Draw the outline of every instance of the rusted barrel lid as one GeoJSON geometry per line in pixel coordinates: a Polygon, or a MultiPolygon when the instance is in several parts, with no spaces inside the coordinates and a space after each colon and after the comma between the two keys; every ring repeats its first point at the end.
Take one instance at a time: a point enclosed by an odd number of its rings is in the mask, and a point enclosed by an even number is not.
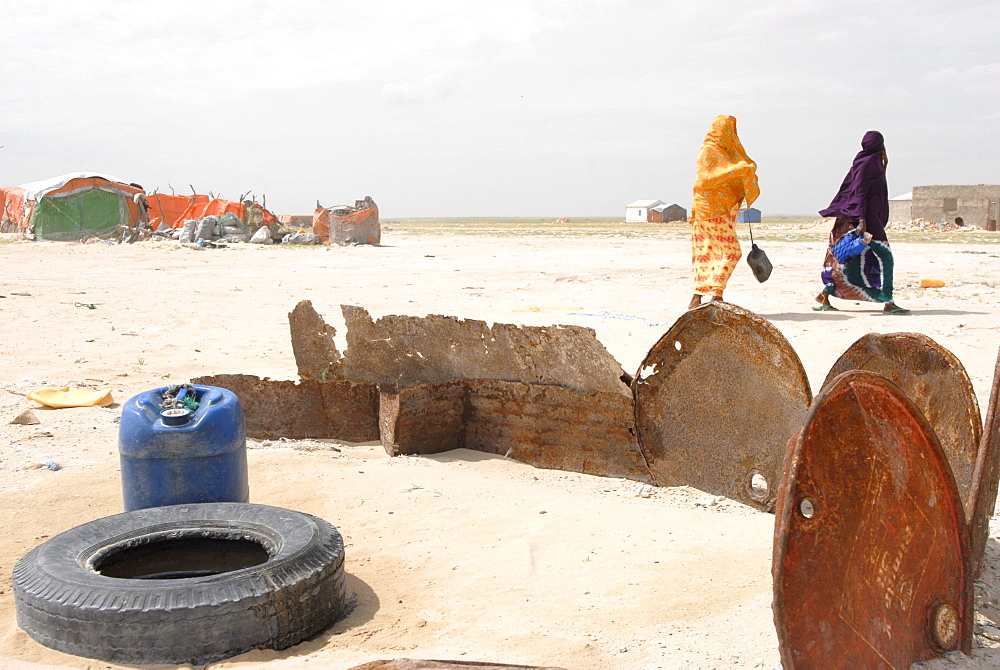
{"type": "Polygon", "coordinates": [[[638,440],[658,486],[688,485],[715,495],[722,495],[766,511],[772,511],[786,443],[802,424],[812,396],[800,359],[784,337],[770,322],[744,309],[722,302],[711,302],[683,314],[649,351],[633,381],[638,440]]]}
{"type": "Polygon", "coordinates": [[[773,608],[783,667],[788,670],[835,667],[908,669],[913,664],[955,649],[970,652],[973,620],[965,516],[945,454],[920,410],[888,379],[870,372],[852,371],[835,378],[817,397],[797,438],[791,442],[778,496],[773,562],[774,594],[773,608]]]}
{"type": "Polygon", "coordinates": [[[918,407],[934,430],[950,464],[968,520],[972,512],[972,481],[982,430],[981,416],[973,387],[964,366],[954,354],[923,334],[902,332],[885,334],[871,333],[862,337],[849,347],[834,364],[827,376],[824,386],[841,374],[850,370],[865,370],[877,373],[889,379],[918,407]]]}

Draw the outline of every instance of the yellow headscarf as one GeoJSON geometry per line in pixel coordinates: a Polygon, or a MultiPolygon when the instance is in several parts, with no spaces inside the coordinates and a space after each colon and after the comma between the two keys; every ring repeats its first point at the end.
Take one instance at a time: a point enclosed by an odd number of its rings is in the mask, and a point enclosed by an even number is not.
{"type": "Polygon", "coordinates": [[[691,220],[704,220],[730,214],[745,200],[748,207],[756,200],[760,193],[756,173],[756,163],[749,158],[736,133],[736,118],[721,114],[713,122],[711,129],[705,139],[697,160],[697,170],[691,220]]]}

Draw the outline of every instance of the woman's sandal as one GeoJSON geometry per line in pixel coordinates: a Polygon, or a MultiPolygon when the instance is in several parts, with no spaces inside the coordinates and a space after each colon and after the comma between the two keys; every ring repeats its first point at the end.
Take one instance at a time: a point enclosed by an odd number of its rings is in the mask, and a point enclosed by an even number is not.
{"type": "Polygon", "coordinates": [[[821,304],[823,305],[818,305],[811,307],[815,311],[840,311],[831,305],[827,304],[821,304]]]}

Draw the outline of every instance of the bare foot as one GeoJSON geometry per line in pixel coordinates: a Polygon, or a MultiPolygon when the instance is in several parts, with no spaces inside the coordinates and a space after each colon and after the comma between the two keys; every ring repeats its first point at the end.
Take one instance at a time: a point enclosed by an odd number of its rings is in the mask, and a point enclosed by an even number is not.
{"type": "Polygon", "coordinates": [[[711,298],[711,302],[723,302],[723,297],[721,296],[714,296],[711,298]]]}
{"type": "Polygon", "coordinates": [[[702,296],[699,294],[695,293],[689,303],[688,308],[689,310],[693,309],[697,307],[701,304],[702,296]]]}

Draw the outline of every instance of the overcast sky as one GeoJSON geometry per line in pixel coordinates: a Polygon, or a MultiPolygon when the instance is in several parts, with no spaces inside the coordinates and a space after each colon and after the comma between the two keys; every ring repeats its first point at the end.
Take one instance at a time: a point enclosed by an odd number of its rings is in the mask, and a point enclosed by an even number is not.
{"type": "Polygon", "coordinates": [[[0,0],[0,185],[15,185],[75,171],[105,172],[165,192],[211,191],[233,199],[251,190],[278,214],[310,214],[318,198],[326,206],[372,195],[385,218],[416,216],[615,216],[633,199],[654,198],[689,206],[697,151],[714,116],[733,114],[747,152],[758,164],[763,212],[810,214],[829,204],[867,129],[882,130],[890,157],[890,196],[923,184],[1000,182],[1000,0],[880,2],[610,0],[267,2],[213,0],[150,2],[0,0]]]}

